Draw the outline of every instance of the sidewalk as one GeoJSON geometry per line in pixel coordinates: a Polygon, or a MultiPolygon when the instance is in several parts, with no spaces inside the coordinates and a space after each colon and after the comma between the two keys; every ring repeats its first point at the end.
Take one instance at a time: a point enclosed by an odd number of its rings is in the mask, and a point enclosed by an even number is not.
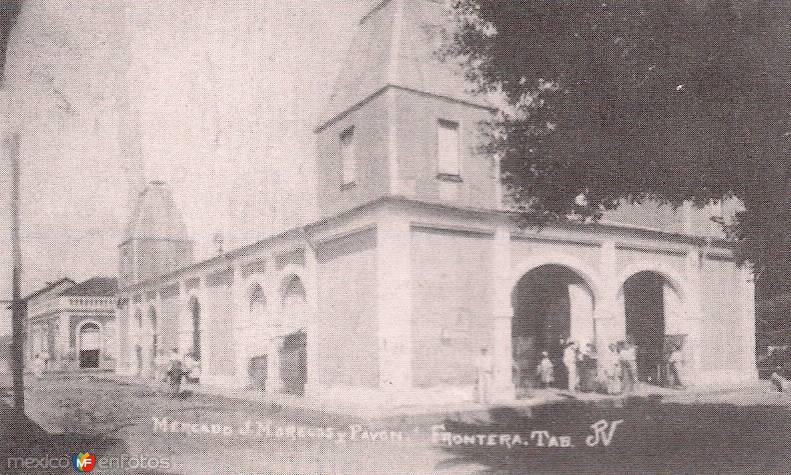
{"type": "MultiPolygon", "coordinates": [[[[745,401],[754,401],[753,394],[771,393],[771,385],[766,381],[757,380],[735,385],[705,385],[689,387],[684,389],[672,389],[640,384],[631,395],[608,395],[593,393],[571,393],[567,391],[552,389],[532,391],[531,397],[485,405],[467,401],[418,404],[400,404],[374,398],[358,399],[346,398],[328,399],[281,394],[271,394],[253,389],[240,389],[194,384],[182,385],[182,391],[250,402],[284,408],[306,413],[351,417],[365,420],[412,419],[441,420],[446,417],[464,415],[468,417],[485,418],[492,407],[505,407],[527,412],[533,407],[573,400],[584,402],[600,402],[618,406],[628,397],[641,397],[658,396],[670,402],[685,403],[698,403],[712,401],[722,402],[722,397],[739,398],[744,397],[745,401]]],[[[134,377],[121,376],[114,373],[103,373],[101,377],[128,384],[137,384],[164,391],[167,383],[134,377]]]]}

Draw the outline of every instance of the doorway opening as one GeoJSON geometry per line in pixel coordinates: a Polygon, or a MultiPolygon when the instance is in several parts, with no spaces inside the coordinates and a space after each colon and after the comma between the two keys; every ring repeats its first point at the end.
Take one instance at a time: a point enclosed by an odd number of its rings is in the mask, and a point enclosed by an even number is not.
{"type": "Polygon", "coordinates": [[[586,283],[576,272],[565,266],[548,264],[536,268],[528,272],[519,280],[512,293],[512,304],[514,311],[512,323],[512,349],[515,369],[514,380],[518,392],[543,385],[535,371],[542,359],[542,353],[546,352],[554,368],[553,375],[555,380],[549,385],[557,387],[568,387],[568,373],[563,364],[563,350],[566,343],[572,338],[593,341],[593,294],[586,283]]]}
{"type": "Polygon", "coordinates": [[[666,360],[664,345],[665,339],[665,329],[666,293],[672,290],[662,275],[648,271],[635,274],[626,280],[623,286],[626,340],[636,346],[637,377],[639,381],[654,384],[660,384],[662,376],[662,369],[666,360]]]}

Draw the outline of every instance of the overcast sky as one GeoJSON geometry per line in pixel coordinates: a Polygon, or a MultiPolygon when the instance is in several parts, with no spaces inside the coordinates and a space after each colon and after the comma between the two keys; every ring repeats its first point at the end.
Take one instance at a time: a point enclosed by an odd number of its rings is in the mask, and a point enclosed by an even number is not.
{"type": "MultiPolygon", "coordinates": [[[[29,291],[64,274],[78,280],[97,275],[116,275],[117,250],[128,211],[130,191],[158,178],[170,184],[182,209],[191,235],[198,241],[199,259],[212,253],[212,234],[223,231],[232,247],[311,219],[314,147],[312,129],[332,87],[332,82],[359,19],[375,1],[371,0],[73,0],[28,0],[9,48],[8,87],[14,99],[23,163],[24,291],[29,291]]],[[[8,231],[0,235],[0,290],[5,297],[10,293],[8,231]]],[[[8,169],[5,159],[0,170],[0,219],[8,223],[8,169]]]]}

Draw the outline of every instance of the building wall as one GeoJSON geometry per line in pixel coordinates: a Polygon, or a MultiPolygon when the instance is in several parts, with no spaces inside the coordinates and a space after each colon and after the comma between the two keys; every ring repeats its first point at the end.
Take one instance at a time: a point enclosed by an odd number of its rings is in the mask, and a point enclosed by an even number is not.
{"type": "Polygon", "coordinates": [[[322,178],[317,181],[317,194],[320,198],[318,202],[321,216],[328,217],[360,205],[389,193],[390,180],[388,173],[388,121],[386,99],[383,94],[372,100],[362,108],[352,112],[320,132],[317,136],[317,166],[318,176],[322,178]],[[342,190],[340,134],[353,125],[354,129],[354,151],[356,162],[356,185],[342,190]]]}
{"type": "Polygon", "coordinates": [[[178,295],[163,295],[160,301],[159,308],[159,319],[160,343],[165,355],[168,355],[171,350],[179,347],[179,329],[180,325],[179,318],[180,304],[178,295]]]}
{"type": "Polygon", "coordinates": [[[317,328],[318,334],[319,384],[327,386],[342,385],[376,387],[379,380],[378,366],[379,350],[377,309],[376,299],[377,295],[376,230],[367,230],[323,243],[318,250],[319,282],[317,328]]]}
{"type": "Polygon", "coordinates": [[[482,208],[499,208],[500,202],[494,160],[479,153],[476,148],[481,144],[480,123],[491,115],[488,110],[456,101],[440,99],[397,88],[389,88],[366,104],[319,132],[317,139],[317,155],[319,176],[324,178],[317,183],[321,216],[331,216],[385,195],[400,195],[426,201],[453,203],[457,205],[482,208]],[[460,182],[438,178],[437,150],[438,146],[437,126],[440,119],[459,123],[460,182]],[[347,189],[341,189],[341,173],[340,134],[353,125],[354,131],[357,185],[347,189]],[[396,165],[391,166],[391,160],[395,160],[396,165]]]}
{"type": "Polygon", "coordinates": [[[420,387],[473,384],[475,379],[474,360],[482,346],[492,347],[492,271],[492,236],[463,232],[448,231],[423,228],[414,228],[412,234],[412,289],[413,385],[420,387]]]}
{"type": "Polygon", "coordinates": [[[205,291],[206,297],[201,303],[201,318],[202,372],[202,376],[225,378],[234,375],[236,371],[235,355],[237,346],[234,336],[234,315],[233,300],[231,292],[232,278],[227,271],[208,277],[205,291]]]}
{"type": "Polygon", "coordinates": [[[742,275],[732,262],[721,260],[706,260],[702,268],[701,291],[700,295],[702,307],[701,358],[701,370],[707,374],[707,382],[715,383],[720,381],[738,379],[744,377],[743,357],[742,353],[744,349],[742,343],[744,336],[739,333],[743,325],[741,312],[742,308],[741,299],[743,294],[740,290],[743,286],[740,281],[742,275]]]}
{"type": "Polygon", "coordinates": [[[397,194],[425,201],[448,202],[461,206],[481,208],[498,208],[500,203],[498,196],[497,175],[493,160],[476,150],[482,143],[480,123],[491,115],[488,110],[455,101],[439,99],[400,89],[392,89],[397,113],[395,120],[399,182],[397,194]],[[449,181],[438,178],[438,140],[437,127],[440,119],[459,123],[460,182],[449,181]]]}

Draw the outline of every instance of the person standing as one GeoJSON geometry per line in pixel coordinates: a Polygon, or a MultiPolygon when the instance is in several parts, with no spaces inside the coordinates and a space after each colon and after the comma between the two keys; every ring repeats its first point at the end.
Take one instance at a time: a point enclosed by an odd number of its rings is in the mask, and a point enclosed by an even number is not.
{"type": "Polygon", "coordinates": [[[629,393],[633,391],[636,383],[636,347],[628,341],[626,342],[622,342],[619,354],[619,362],[621,366],[623,385],[623,390],[625,393],[629,393]]]}
{"type": "Polygon", "coordinates": [[[482,347],[479,354],[476,358],[475,364],[477,373],[476,384],[476,396],[477,402],[484,404],[489,403],[490,397],[490,391],[493,374],[493,362],[486,347],[482,347]]]}
{"type": "Polygon", "coordinates": [[[620,365],[618,347],[615,343],[611,343],[608,347],[607,362],[605,373],[607,380],[607,394],[614,395],[622,393],[622,371],[620,365]]]}
{"type": "Polygon", "coordinates": [[[33,362],[33,371],[34,375],[37,379],[41,379],[43,376],[44,363],[41,357],[40,353],[36,353],[33,362]]]}
{"type": "Polygon", "coordinates": [[[563,354],[563,363],[567,370],[568,378],[568,390],[571,392],[576,392],[579,384],[579,380],[577,364],[579,359],[578,348],[575,342],[569,340],[563,354]]]}
{"type": "Polygon", "coordinates": [[[177,398],[180,392],[180,386],[181,380],[184,375],[184,371],[181,360],[178,354],[178,350],[174,348],[171,354],[171,358],[167,372],[167,376],[169,383],[169,394],[171,398],[177,398]]]}
{"type": "Polygon", "coordinates": [[[678,366],[682,364],[682,358],[683,356],[681,350],[675,347],[668,357],[668,384],[672,387],[684,387],[680,379],[678,371],[678,366]]]}
{"type": "Polygon", "coordinates": [[[554,366],[549,357],[548,352],[544,351],[542,353],[542,359],[537,368],[538,378],[542,388],[548,388],[553,381],[554,383],[554,366]]]}

